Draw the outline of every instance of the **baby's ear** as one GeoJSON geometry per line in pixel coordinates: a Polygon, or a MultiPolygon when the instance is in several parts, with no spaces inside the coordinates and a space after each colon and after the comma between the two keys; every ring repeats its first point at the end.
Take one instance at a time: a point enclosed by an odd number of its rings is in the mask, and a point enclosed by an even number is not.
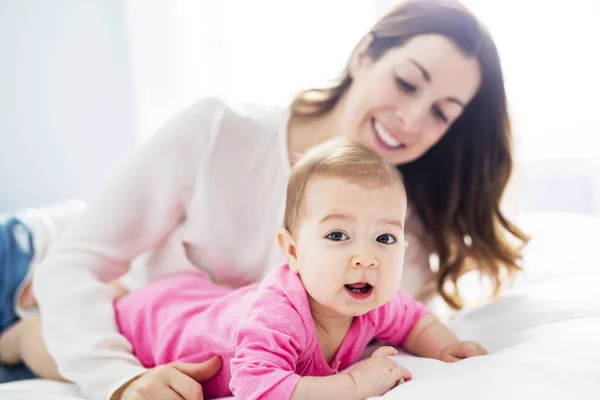
{"type": "Polygon", "coordinates": [[[406,240],[404,243],[404,247],[405,247],[404,249],[405,253],[408,249],[409,244],[406,240]]]}
{"type": "Polygon", "coordinates": [[[296,264],[297,264],[297,260],[296,247],[295,241],[291,233],[286,229],[281,229],[277,235],[278,244],[282,250],[287,261],[290,267],[290,270],[294,272],[298,272],[296,264]]]}

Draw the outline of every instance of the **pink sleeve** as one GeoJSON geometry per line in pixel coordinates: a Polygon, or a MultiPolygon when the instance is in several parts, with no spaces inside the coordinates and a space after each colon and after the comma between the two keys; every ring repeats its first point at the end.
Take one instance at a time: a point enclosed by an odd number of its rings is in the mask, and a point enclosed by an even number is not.
{"type": "Polygon", "coordinates": [[[230,388],[236,398],[247,400],[259,399],[264,400],[270,399],[277,400],[290,398],[301,377],[295,372],[298,360],[307,348],[306,343],[307,338],[306,329],[298,312],[284,295],[269,291],[257,299],[250,316],[240,323],[235,342],[236,348],[235,356],[231,361],[231,379],[230,388]]]}
{"type": "Polygon", "coordinates": [[[401,345],[414,326],[423,316],[429,312],[425,307],[411,296],[397,292],[397,294],[386,304],[375,311],[373,316],[375,325],[376,338],[384,342],[394,345],[401,345]]]}

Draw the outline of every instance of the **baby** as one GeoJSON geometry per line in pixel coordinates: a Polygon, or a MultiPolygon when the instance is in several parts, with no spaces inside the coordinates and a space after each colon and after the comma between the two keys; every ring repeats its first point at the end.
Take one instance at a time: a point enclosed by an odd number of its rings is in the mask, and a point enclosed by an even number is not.
{"type": "Polygon", "coordinates": [[[147,368],[176,361],[201,362],[219,354],[223,359],[223,368],[212,378],[202,383],[205,399],[233,395],[241,399],[362,399],[383,394],[399,383],[411,379],[411,373],[387,357],[397,353],[393,347],[380,347],[372,356],[353,367],[346,374],[341,372],[358,361],[368,343],[374,339],[400,347],[413,354],[449,362],[487,353],[482,346],[474,342],[461,342],[420,304],[411,297],[398,292],[407,244],[404,239],[404,224],[407,207],[406,191],[398,171],[369,149],[344,140],[336,140],[317,147],[305,154],[293,168],[289,179],[284,227],[276,237],[288,262],[270,272],[262,282],[235,290],[215,284],[204,274],[182,274],[171,276],[125,296],[115,304],[118,325],[122,334],[131,342],[136,356],[147,368]]]}

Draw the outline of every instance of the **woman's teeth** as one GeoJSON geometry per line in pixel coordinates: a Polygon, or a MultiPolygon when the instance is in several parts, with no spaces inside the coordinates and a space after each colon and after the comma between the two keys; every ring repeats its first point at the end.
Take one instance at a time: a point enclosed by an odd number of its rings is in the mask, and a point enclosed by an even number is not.
{"type": "Polygon", "coordinates": [[[393,148],[400,148],[405,146],[398,140],[397,140],[395,136],[388,131],[374,119],[373,126],[375,131],[380,140],[387,146],[393,148]]]}

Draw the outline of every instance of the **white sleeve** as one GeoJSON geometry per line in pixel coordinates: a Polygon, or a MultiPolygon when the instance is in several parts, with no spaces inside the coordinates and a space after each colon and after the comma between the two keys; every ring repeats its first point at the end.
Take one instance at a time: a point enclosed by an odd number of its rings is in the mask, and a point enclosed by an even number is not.
{"type": "Polygon", "coordinates": [[[119,283],[125,287],[129,292],[139,289],[145,286],[150,283],[150,280],[147,267],[147,261],[148,253],[146,253],[139,257],[138,257],[131,262],[129,269],[126,273],[119,278],[119,283]]]}
{"type": "Polygon", "coordinates": [[[132,353],[131,345],[119,332],[116,324],[111,288],[99,282],[117,277],[125,272],[132,259],[155,245],[172,232],[183,219],[194,190],[196,174],[209,153],[223,110],[222,104],[216,100],[204,100],[191,107],[168,124],[137,153],[96,200],[91,203],[85,213],[70,225],[36,269],[33,286],[41,310],[43,335],[49,352],[58,364],[60,373],[67,379],[77,384],[85,397],[91,399],[106,399],[124,383],[145,371],[132,353]]]}

